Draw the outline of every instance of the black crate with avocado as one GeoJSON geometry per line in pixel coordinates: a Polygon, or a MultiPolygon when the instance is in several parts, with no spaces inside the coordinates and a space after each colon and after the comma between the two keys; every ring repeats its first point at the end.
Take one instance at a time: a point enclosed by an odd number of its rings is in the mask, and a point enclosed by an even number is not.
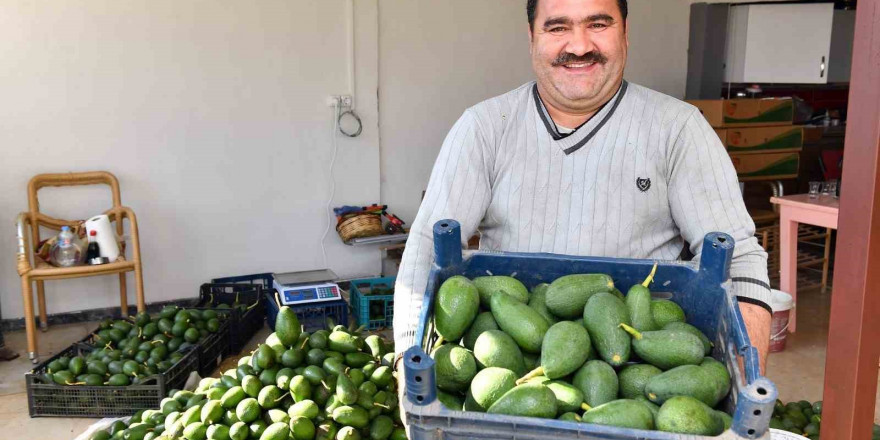
{"type": "MultiPolygon", "coordinates": [[[[804,400],[794,402],[784,403],[777,399],[769,427],[790,432],[806,437],[812,440],[818,440],[821,427],[823,403],[822,401],[811,402],[804,400]]],[[[880,425],[874,424],[872,431],[871,440],[880,440],[880,425]]]]}
{"type": "Polygon", "coordinates": [[[621,293],[607,274],[572,274],[537,285],[529,292],[515,274],[482,276],[469,280],[461,275],[449,278],[439,291],[455,299],[434,300],[434,331],[432,348],[439,399],[448,409],[560,420],[572,423],[588,423],[627,428],[715,435],[728,428],[733,418],[719,409],[732,388],[728,367],[712,358],[713,342],[697,328],[689,324],[683,311],[674,301],[652,298],[650,288],[658,269],[655,265],[645,279],[621,293]]]}
{"type": "Polygon", "coordinates": [[[117,320],[108,319],[100,323],[99,329],[84,342],[89,352],[69,358],[63,356],[48,363],[42,378],[44,382],[70,386],[84,385],[89,386],[123,386],[140,384],[148,377],[168,370],[183,357],[184,353],[209,335],[216,332],[227,314],[211,310],[185,309],[167,305],[155,318],[144,312],[139,312],[136,316],[117,320]]]}
{"type": "MultiPolygon", "coordinates": [[[[203,378],[193,392],[172,390],[159,409],[139,412],[128,423],[116,423],[110,430],[94,433],[93,439],[125,439],[150,440],[178,438],[195,439],[267,440],[308,439],[403,439],[406,435],[399,417],[396,382],[388,365],[382,365],[387,354],[392,352],[394,346],[372,336],[363,337],[357,329],[338,327],[321,338],[316,338],[317,346],[310,346],[310,335],[272,334],[254,351],[240,359],[238,368],[224,371],[220,378],[203,378]],[[300,352],[321,351],[322,364],[306,365],[304,355],[288,355],[288,365],[283,364],[283,357],[275,358],[271,355],[279,345],[281,354],[296,349],[300,352]],[[357,348],[344,355],[329,349],[328,340],[346,349],[357,348]],[[239,378],[244,366],[247,374],[239,378]],[[258,355],[266,358],[257,363],[258,355]]],[[[446,394],[442,399],[446,403],[461,410],[463,399],[457,395],[446,394]]],[[[282,324],[299,327],[293,314],[282,324]]],[[[510,372],[510,382],[517,378],[510,372]]]]}

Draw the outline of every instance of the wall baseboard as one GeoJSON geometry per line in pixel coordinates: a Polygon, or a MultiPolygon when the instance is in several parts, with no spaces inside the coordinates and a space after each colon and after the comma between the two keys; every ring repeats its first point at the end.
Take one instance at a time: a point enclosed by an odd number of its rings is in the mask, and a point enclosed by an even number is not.
{"type": "MultiPolygon", "coordinates": [[[[68,312],[48,315],[48,323],[50,327],[54,325],[86,322],[99,321],[109,318],[117,319],[121,317],[120,308],[117,307],[102,308],[68,312]]],[[[157,313],[164,307],[168,305],[172,305],[184,307],[190,307],[195,305],[199,298],[187,298],[174,300],[158,302],[147,304],[147,311],[152,314],[157,313]]],[[[25,330],[25,319],[23,318],[6,319],[0,320],[0,331],[5,332],[25,330]]],[[[128,314],[133,317],[137,312],[137,307],[134,305],[128,305],[128,314]]],[[[39,317],[36,316],[37,327],[39,327],[39,317]]]]}

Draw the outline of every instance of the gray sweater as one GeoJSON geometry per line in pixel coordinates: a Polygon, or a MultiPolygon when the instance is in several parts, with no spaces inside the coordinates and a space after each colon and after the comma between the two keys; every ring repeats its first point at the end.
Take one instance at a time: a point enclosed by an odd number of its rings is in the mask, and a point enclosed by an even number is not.
{"type": "Polygon", "coordinates": [[[689,252],[699,258],[704,234],[717,230],[728,233],[737,241],[730,271],[735,294],[746,301],[769,303],[767,255],[754,237],[754,224],[745,208],[735,170],[717,135],[694,106],[644,87],[624,82],[619,91],[596,115],[572,133],[562,134],[548,115],[532,82],[466,110],[447,135],[432,172],[427,190],[409,236],[395,286],[394,336],[398,352],[412,347],[427,280],[433,261],[432,225],[443,218],[460,221],[463,243],[479,229],[481,250],[671,260],[680,259],[689,252]]]}

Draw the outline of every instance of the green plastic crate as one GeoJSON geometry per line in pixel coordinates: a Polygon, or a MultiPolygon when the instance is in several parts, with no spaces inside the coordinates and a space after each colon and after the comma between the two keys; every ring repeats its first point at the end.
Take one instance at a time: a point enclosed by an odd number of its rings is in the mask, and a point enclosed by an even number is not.
{"type": "Polygon", "coordinates": [[[355,318],[359,326],[363,326],[370,330],[375,330],[381,328],[392,328],[393,318],[395,276],[380,278],[350,280],[350,301],[355,318]]]}

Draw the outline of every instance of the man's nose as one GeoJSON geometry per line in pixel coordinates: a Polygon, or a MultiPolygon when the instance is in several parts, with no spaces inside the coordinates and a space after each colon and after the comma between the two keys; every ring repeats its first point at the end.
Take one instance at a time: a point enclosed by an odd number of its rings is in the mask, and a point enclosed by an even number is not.
{"type": "Polygon", "coordinates": [[[589,31],[577,25],[570,34],[570,37],[567,43],[566,48],[567,52],[571,53],[578,56],[582,56],[597,49],[593,41],[592,36],[589,31]]]}

